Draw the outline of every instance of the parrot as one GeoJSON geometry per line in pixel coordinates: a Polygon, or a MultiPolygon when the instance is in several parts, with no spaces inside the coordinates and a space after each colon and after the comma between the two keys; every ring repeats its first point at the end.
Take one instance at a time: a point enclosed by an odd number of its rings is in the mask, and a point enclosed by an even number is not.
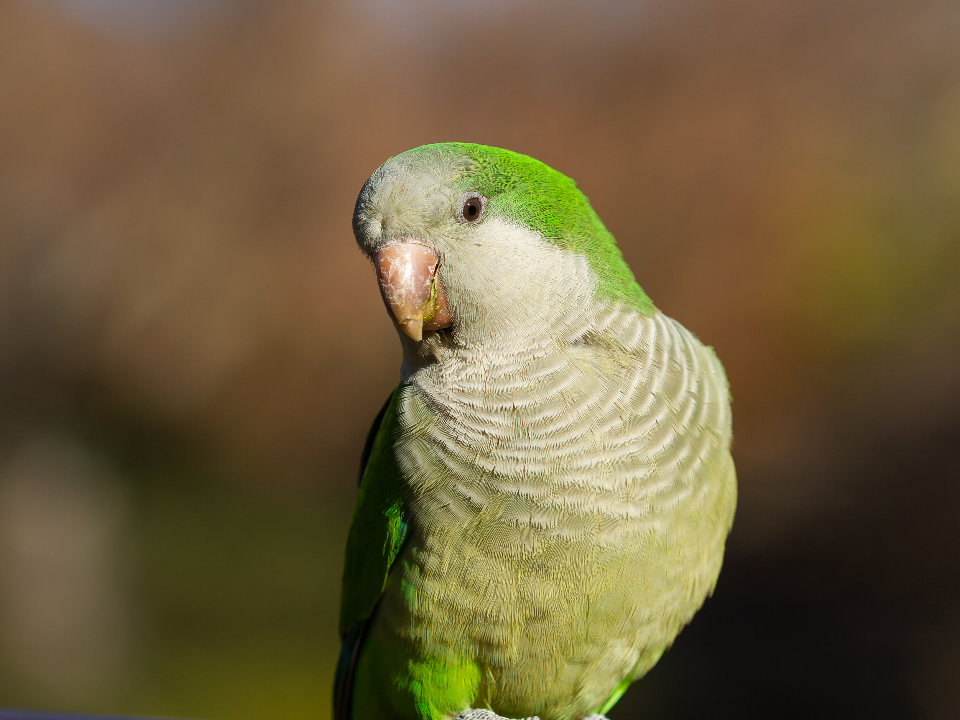
{"type": "Polygon", "coordinates": [[[374,267],[379,291],[401,342],[400,381],[376,417],[363,449],[358,490],[347,538],[339,612],[341,649],[334,680],[334,720],[433,720],[535,717],[550,720],[604,717],[630,684],[650,670],[715,588],[736,503],[729,385],[715,352],[658,309],[637,283],[614,240],[573,180],[530,156],[486,145],[450,142],[421,146],[388,159],[366,180],[355,204],[352,225],[356,243],[374,267]]]}

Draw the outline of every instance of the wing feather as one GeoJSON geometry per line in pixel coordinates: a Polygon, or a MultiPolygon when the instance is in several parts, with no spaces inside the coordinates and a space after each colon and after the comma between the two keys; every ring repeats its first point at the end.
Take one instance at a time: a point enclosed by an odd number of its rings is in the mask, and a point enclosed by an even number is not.
{"type": "Polygon", "coordinates": [[[349,720],[354,671],[369,621],[382,593],[391,567],[407,535],[408,515],[394,448],[397,431],[397,407],[402,388],[402,384],[393,392],[376,417],[369,433],[362,453],[358,492],[347,542],[342,586],[339,627],[342,643],[334,687],[334,720],[349,720]]]}

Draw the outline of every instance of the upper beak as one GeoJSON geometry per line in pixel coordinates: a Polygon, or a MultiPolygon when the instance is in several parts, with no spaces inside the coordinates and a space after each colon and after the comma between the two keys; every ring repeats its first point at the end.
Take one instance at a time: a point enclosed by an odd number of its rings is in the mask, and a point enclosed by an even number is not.
{"type": "Polygon", "coordinates": [[[414,241],[404,241],[381,247],[373,256],[382,297],[387,308],[403,332],[415,341],[421,341],[423,330],[435,330],[448,327],[452,324],[443,289],[437,276],[439,257],[433,249],[414,241]]]}

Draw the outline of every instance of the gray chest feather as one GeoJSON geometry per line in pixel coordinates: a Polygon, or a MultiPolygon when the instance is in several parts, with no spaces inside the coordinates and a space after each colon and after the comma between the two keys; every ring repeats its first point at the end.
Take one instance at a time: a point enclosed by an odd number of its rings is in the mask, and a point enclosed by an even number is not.
{"type": "Polygon", "coordinates": [[[568,693],[591,677],[597,694],[609,693],[621,680],[644,673],[698,608],[716,580],[735,502],[735,477],[729,453],[730,421],[726,381],[713,353],[675,323],[660,314],[648,319],[624,313],[608,317],[607,335],[617,342],[553,343],[534,350],[446,358],[413,374],[402,396],[400,415],[404,430],[396,444],[400,466],[410,493],[412,532],[384,601],[383,620],[424,654],[480,658],[489,678],[488,691],[502,697],[528,692],[530,674],[544,675],[541,696],[568,693]]]}

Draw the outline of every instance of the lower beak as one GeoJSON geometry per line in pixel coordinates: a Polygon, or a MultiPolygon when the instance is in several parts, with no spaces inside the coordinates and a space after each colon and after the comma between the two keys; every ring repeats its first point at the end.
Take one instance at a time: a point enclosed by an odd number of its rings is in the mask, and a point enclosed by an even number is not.
{"type": "Polygon", "coordinates": [[[381,295],[388,310],[402,331],[415,341],[420,341],[424,330],[435,330],[449,327],[452,323],[442,286],[437,275],[440,263],[438,254],[426,245],[413,241],[404,241],[384,246],[376,252],[373,258],[376,269],[381,295]]]}

